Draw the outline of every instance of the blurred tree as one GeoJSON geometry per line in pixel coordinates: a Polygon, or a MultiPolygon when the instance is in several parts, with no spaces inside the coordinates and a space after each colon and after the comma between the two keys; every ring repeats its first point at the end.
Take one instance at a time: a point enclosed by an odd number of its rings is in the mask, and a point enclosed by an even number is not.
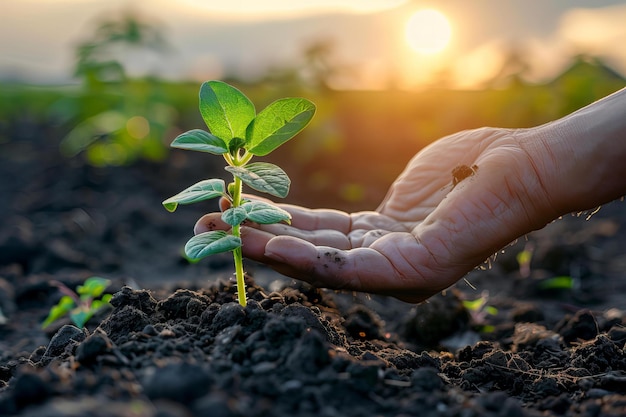
{"type": "Polygon", "coordinates": [[[334,63],[333,53],[334,49],[334,42],[329,39],[325,40],[319,40],[312,43],[304,49],[304,55],[305,59],[302,71],[305,77],[308,75],[309,83],[314,87],[323,90],[330,90],[329,82],[332,76],[336,74],[338,70],[334,63]]]}
{"type": "Polygon", "coordinates": [[[530,66],[525,58],[525,54],[519,47],[511,45],[506,53],[502,66],[496,74],[486,85],[490,88],[500,88],[512,86],[523,86],[525,83],[524,79],[528,72],[529,72],[530,66]]]}
{"type": "Polygon", "coordinates": [[[161,83],[152,77],[143,80],[129,79],[123,63],[129,54],[148,49],[161,53],[168,49],[160,27],[131,14],[126,14],[118,18],[108,19],[99,25],[89,39],[77,46],[74,75],[83,81],[84,92],[76,98],[78,102],[75,126],[60,143],[62,154],[71,157],[84,151],[88,161],[95,165],[119,165],[131,163],[140,158],[159,160],[168,154],[162,140],[163,134],[171,125],[175,112],[160,89],[161,83]]]}
{"type": "Polygon", "coordinates": [[[560,106],[559,110],[561,114],[566,114],[574,111],[604,96],[609,94],[626,85],[626,78],[622,75],[613,69],[599,57],[595,57],[584,54],[579,54],[573,58],[571,65],[562,73],[546,86],[553,91],[555,96],[560,98],[560,106]]]}
{"type": "Polygon", "coordinates": [[[303,50],[301,59],[294,65],[275,68],[270,69],[261,81],[270,84],[279,85],[285,90],[297,91],[303,87],[306,87],[317,90],[323,93],[331,91],[333,78],[342,75],[349,74],[349,68],[339,65],[334,55],[335,43],[332,39],[318,39],[307,45],[303,50]]]}
{"type": "Polygon", "coordinates": [[[120,49],[146,48],[161,52],[167,50],[167,44],[159,27],[154,24],[143,21],[137,16],[131,14],[127,14],[118,19],[105,20],[95,31],[90,39],[78,45],[76,52],[76,63],[74,75],[84,79],[87,88],[98,88],[102,82],[120,82],[125,80],[126,76],[124,67],[119,56],[120,49]]]}

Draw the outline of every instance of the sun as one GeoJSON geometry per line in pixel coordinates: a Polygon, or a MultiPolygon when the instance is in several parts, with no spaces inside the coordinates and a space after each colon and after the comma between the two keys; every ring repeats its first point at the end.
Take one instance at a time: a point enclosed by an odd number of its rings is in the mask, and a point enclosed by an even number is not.
{"type": "Polygon", "coordinates": [[[405,39],[409,46],[416,52],[429,55],[438,53],[444,50],[451,40],[452,32],[451,26],[448,19],[440,12],[433,9],[423,9],[415,12],[409,19],[406,24],[405,31],[405,39]]]}

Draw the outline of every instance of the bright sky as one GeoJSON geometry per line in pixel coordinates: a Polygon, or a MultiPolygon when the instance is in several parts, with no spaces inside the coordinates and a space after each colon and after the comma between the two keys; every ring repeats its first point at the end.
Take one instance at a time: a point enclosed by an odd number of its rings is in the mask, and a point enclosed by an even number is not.
{"type": "Polygon", "coordinates": [[[396,7],[403,4],[406,0],[300,0],[296,1],[290,0],[236,0],[232,1],[210,0],[181,0],[179,3],[206,10],[218,15],[238,20],[242,19],[251,20],[271,18],[282,18],[316,14],[322,14],[336,12],[371,13],[396,7]]]}
{"type": "Polygon", "coordinates": [[[137,52],[125,57],[127,65],[135,74],[149,73],[172,78],[196,78],[200,80],[219,77],[227,72],[252,78],[263,74],[267,69],[303,63],[303,49],[315,41],[330,41],[334,47],[332,55],[336,64],[351,69],[350,73],[332,80],[337,88],[383,88],[391,84],[409,88],[431,82],[444,73],[460,87],[473,88],[496,73],[511,47],[521,51],[531,64],[531,75],[538,80],[549,78],[563,69],[572,53],[589,52],[602,56],[621,73],[626,72],[626,3],[615,0],[552,0],[548,2],[521,0],[477,0],[467,1],[447,0],[153,0],[149,2],[138,0],[1,0],[0,25],[0,78],[39,82],[65,82],[70,81],[74,46],[91,34],[101,19],[128,10],[137,11],[150,20],[161,23],[173,51],[164,56],[148,52],[137,52]]]}

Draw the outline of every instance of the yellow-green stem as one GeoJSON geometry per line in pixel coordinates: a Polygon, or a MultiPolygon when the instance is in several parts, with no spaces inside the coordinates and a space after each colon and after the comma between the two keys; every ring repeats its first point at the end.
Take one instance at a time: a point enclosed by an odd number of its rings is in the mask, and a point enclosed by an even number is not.
{"type": "MultiPolygon", "coordinates": [[[[243,266],[242,251],[241,247],[237,247],[233,252],[237,285],[237,295],[239,304],[245,307],[247,304],[246,290],[244,274],[243,266]]],[[[239,225],[235,227],[239,230],[239,225]]],[[[233,229],[233,234],[235,234],[234,231],[233,229]]]]}
{"type": "MultiPolygon", "coordinates": [[[[233,254],[237,286],[237,293],[239,304],[245,307],[247,303],[243,264],[242,248],[239,247],[233,250],[233,254]]],[[[240,178],[235,177],[234,184],[234,189],[232,197],[233,198],[232,207],[239,207],[241,204],[242,182],[240,178]]],[[[235,225],[232,229],[232,235],[239,238],[241,237],[240,230],[240,225],[235,225]]]]}

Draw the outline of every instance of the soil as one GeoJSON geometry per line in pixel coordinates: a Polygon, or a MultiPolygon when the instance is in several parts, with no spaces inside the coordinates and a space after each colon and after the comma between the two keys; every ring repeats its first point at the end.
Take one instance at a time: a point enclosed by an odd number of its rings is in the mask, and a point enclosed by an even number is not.
{"type": "Polygon", "coordinates": [[[0,416],[325,416],[626,416],[626,262],[625,203],[611,202],[591,217],[568,216],[520,240],[453,288],[417,306],[389,298],[316,289],[281,276],[255,264],[247,263],[249,304],[244,309],[236,303],[229,256],[217,256],[193,265],[181,258],[181,249],[197,216],[216,208],[210,204],[185,207],[174,214],[166,213],[159,202],[206,175],[206,157],[176,151],[165,163],[139,163],[131,167],[97,168],[58,156],[54,128],[20,121],[4,126],[0,157],[0,311],[0,416]],[[111,279],[112,307],[95,315],[81,331],[65,319],[44,330],[39,325],[62,294],[49,281],[58,280],[73,288],[93,274],[111,279]],[[519,264],[516,255],[525,249],[534,251],[530,265],[519,264]],[[463,301],[484,298],[486,307],[472,312],[463,301]]]}

